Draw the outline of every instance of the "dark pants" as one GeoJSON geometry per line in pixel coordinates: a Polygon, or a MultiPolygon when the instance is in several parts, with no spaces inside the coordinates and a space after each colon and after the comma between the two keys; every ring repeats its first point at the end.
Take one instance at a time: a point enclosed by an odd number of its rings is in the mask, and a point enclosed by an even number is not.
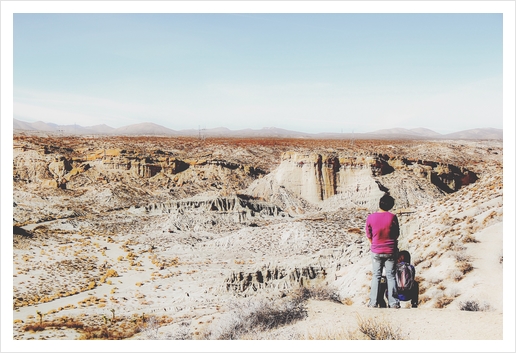
{"type": "MultiPolygon", "coordinates": [[[[414,282],[414,284],[409,291],[402,291],[404,292],[398,290],[398,295],[399,293],[398,299],[401,301],[410,301],[413,308],[416,308],[418,304],[419,288],[418,282],[414,282]],[[400,299],[399,296],[404,296],[405,299],[400,299]]],[[[379,287],[378,294],[377,299],[378,297],[378,303],[381,308],[386,308],[387,306],[385,299],[387,295],[387,288],[386,277],[382,276],[379,287]]]]}

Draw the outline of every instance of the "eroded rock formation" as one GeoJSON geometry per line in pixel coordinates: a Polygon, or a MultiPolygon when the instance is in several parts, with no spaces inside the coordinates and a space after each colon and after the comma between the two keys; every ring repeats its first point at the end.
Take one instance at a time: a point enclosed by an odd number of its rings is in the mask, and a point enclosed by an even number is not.
{"type": "MultiPolygon", "coordinates": [[[[386,155],[376,155],[353,157],[343,157],[335,154],[327,155],[313,153],[307,154],[288,152],[283,155],[280,166],[267,177],[256,181],[249,187],[248,191],[251,195],[269,200],[283,188],[293,195],[298,196],[313,204],[318,204],[337,195],[341,200],[346,200],[359,207],[376,208],[378,200],[384,192],[390,191],[391,187],[397,190],[396,195],[400,197],[400,205],[407,205],[414,203],[414,199],[408,200],[402,191],[402,186],[396,184],[396,178],[399,174],[400,184],[406,172],[411,172],[423,180],[418,184],[410,186],[416,189],[427,189],[436,188],[431,193],[439,192],[446,193],[454,192],[467,185],[477,180],[476,174],[466,169],[447,164],[402,158],[391,158],[386,155]]],[[[287,205],[284,209],[296,209],[287,205]]],[[[289,204],[284,200],[282,204],[289,204]]]]}
{"type": "Polygon", "coordinates": [[[296,285],[305,286],[310,286],[311,282],[324,279],[327,274],[326,269],[320,266],[314,266],[308,265],[301,267],[296,267],[289,269],[276,266],[273,267],[265,266],[252,272],[233,272],[226,280],[223,286],[223,289],[241,294],[248,292],[255,292],[259,290],[272,291],[280,291],[289,289],[296,285]]]}

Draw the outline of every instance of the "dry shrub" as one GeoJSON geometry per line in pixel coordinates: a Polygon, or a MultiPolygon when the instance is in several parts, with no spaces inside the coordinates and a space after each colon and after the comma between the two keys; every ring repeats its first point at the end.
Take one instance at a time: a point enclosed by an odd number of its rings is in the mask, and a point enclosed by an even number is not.
{"type": "Polygon", "coordinates": [[[160,327],[160,323],[159,322],[155,317],[150,317],[147,321],[143,323],[138,326],[139,331],[143,333],[144,337],[147,339],[154,340],[158,339],[158,331],[160,327]]]}
{"type": "Polygon", "coordinates": [[[42,331],[48,328],[59,329],[73,329],[80,334],[79,339],[85,340],[98,339],[118,340],[130,338],[140,331],[143,327],[150,332],[163,323],[168,323],[172,320],[166,316],[158,317],[151,316],[148,318],[141,317],[137,318],[117,318],[117,320],[113,320],[103,316],[104,324],[99,323],[101,322],[100,316],[97,324],[95,320],[87,324],[72,318],[63,317],[55,319],[51,321],[46,321],[38,323],[29,323],[22,328],[25,331],[42,331]]]}
{"type": "Polygon", "coordinates": [[[23,328],[24,331],[32,331],[30,332],[42,331],[48,328],[52,328],[61,329],[63,328],[76,329],[76,330],[84,328],[84,323],[77,321],[73,319],[67,320],[61,319],[57,319],[57,320],[41,322],[42,323],[30,323],[26,324],[23,328]]]}
{"type": "MultiPolygon", "coordinates": [[[[404,338],[399,328],[391,326],[390,324],[386,322],[378,321],[374,318],[363,318],[359,315],[357,315],[358,328],[359,332],[365,336],[365,339],[374,340],[403,340],[404,338]]],[[[355,338],[351,337],[348,339],[362,339],[360,338],[355,338]]]]}
{"type": "Polygon", "coordinates": [[[415,280],[415,282],[417,282],[419,286],[419,290],[418,291],[419,295],[423,294],[427,289],[428,288],[424,285],[425,281],[424,278],[421,277],[416,275],[415,280]]]}
{"type": "Polygon", "coordinates": [[[466,243],[478,243],[481,241],[479,241],[471,234],[466,234],[462,239],[463,242],[466,243]]]}
{"type": "MultiPolygon", "coordinates": [[[[172,333],[170,333],[165,337],[166,339],[175,340],[191,340],[193,339],[193,335],[190,331],[190,322],[183,322],[179,324],[179,329],[172,333]]],[[[203,333],[205,332],[201,333],[201,339],[208,339],[208,337],[209,333],[203,333]]]]}
{"type": "Polygon", "coordinates": [[[361,234],[362,232],[363,231],[359,228],[349,228],[348,231],[348,233],[355,234],[361,234]]]}
{"type": "Polygon", "coordinates": [[[416,266],[423,262],[424,260],[423,258],[419,257],[413,260],[413,265],[416,266]]]}
{"type": "Polygon", "coordinates": [[[462,273],[464,275],[473,270],[474,268],[470,262],[464,261],[459,261],[461,262],[457,262],[457,267],[462,273]]]}
{"type": "Polygon", "coordinates": [[[450,274],[454,281],[458,282],[462,280],[464,277],[463,273],[461,271],[457,270],[455,271],[452,272],[454,273],[450,274]]]}
{"type": "Polygon", "coordinates": [[[486,225],[497,216],[498,216],[498,212],[496,211],[491,211],[490,214],[485,217],[482,223],[484,225],[486,225]]]}
{"type": "Polygon", "coordinates": [[[427,255],[427,259],[431,259],[437,255],[437,252],[436,251],[432,251],[427,255]]]}
{"type": "Polygon", "coordinates": [[[33,332],[42,331],[49,327],[45,324],[41,323],[31,323],[26,325],[22,328],[26,331],[30,331],[33,332]]]}
{"type": "Polygon", "coordinates": [[[139,327],[133,326],[126,327],[122,327],[113,329],[106,327],[95,327],[87,328],[91,330],[85,330],[85,334],[79,339],[98,339],[117,340],[121,340],[133,337],[135,335],[140,332],[139,327]]]}
{"type": "Polygon", "coordinates": [[[421,305],[425,303],[430,301],[431,299],[430,297],[426,296],[421,296],[419,297],[419,301],[418,305],[421,305]]]}
{"type": "Polygon", "coordinates": [[[120,340],[129,338],[142,331],[142,328],[148,330],[148,332],[156,332],[160,325],[166,323],[170,323],[171,319],[165,316],[158,317],[154,316],[144,317],[143,315],[139,317],[131,319],[129,318],[119,318],[115,321],[111,320],[109,324],[99,325],[98,326],[92,325],[81,330],[82,335],[79,339],[89,340],[94,339],[120,340]]]}
{"type": "Polygon", "coordinates": [[[472,224],[477,222],[477,221],[474,217],[468,216],[466,216],[465,221],[468,224],[472,224]]]}
{"type": "Polygon", "coordinates": [[[231,306],[235,308],[231,314],[209,333],[206,338],[210,339],[227,340],[234,340],[239,339],[254,332],[265,331],[283,326],[305,318],[307,313],[304,303],[304,297],[297,295],[293,295],[286,297],[279,301],[257,300],[250,299],[243,302],[235,303],[231,306]]]}
{"type": "Polygon", "coordinates": [[[435,308],[439,308],[440,309],[445,307],[451,303],[454,299],[449,297],[444,296],[439,298],[438,298],[435,304],[434,305],[435,308]]]}
{"type": "Polygon", "coordinates": [[[335,302],[342,303],[340,296],[338,292],[334,287],[326,285],[318,285],[310,287],[299,287],[290,294],[294,297],[298,297],[304,300],[312,299],[319,300],[326,300],[335,302]]]}
{"type": "Polygon", "coordinates": [[[464,302],[459,302],[459,306],[460,310],[465,311],[490,311],[491,309],[490,305],[486,302],[482,304],[480,304],[476,301],[472,300],[464,302]]]}
{"type": "Polygon", "coordinates": [[[29,237],[18,234],[13,234],[13,248],[19,250],[26,250],[30,249],[31,245],[31,238],[29,237]]]}
{"type": "Polygon", "coordinates": [[[470,261],[471,259],[472,258],[463,251],[459,251],[455,254],[455,258],[457,262],[459,262],[470,261]]]}

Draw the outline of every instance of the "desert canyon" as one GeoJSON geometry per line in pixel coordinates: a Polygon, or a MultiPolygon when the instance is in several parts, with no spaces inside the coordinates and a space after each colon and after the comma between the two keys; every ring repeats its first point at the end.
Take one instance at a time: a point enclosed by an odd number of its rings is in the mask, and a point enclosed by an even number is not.
{"type": "Polygon", "coordinates": [[[389,321],[399,331],[398,339],[425,340],[501,340],[503,336],[503,144],[501,140],[379,140],[252,138],[212,138],[141,136],[63,136],[48,134],[14,133],[13,145],[13,340],[84,339],[275,340],[372,339],[358,329],[361,320],[389,321]],[[396,199],[395,211],[401,224],[400,249],[410,251],[419,284],[419,308],[411,309],[406,301],[399,310],[367,308],[371,276],[371,258],[364,228],[366,216],[378,208],[378,199],[387,191],[396,199]],[[257,302],[272,313],[282,308],[293,317],[237,331],[236,319],[258,312],[257,302]]]}

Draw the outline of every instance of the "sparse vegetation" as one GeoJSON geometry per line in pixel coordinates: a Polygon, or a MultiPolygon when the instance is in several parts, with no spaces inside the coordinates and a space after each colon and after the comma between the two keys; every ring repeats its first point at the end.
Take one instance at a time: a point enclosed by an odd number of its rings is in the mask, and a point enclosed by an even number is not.
{"type": "Polygon", "coordinates": [[[314,286],[308,287],[299,287],[292,292],[292,296],[295,298],[300,298],[303,300],[313,299],[318,300],[327,300],[341,303],[342,301],[338,292],[334,287],[326,285],[319,284],[314,286]]]}
{"type": "Polygon", "coordinates": [[[349,228],[348,231],[348,233],[355,234],[362,234],[363,232],[364,231],[359,228],[349,228]]]}
{"type": "MultiPolygon", "coordinates": [[[[359,326],[358,331],[364,335],[365,339],[374,340],[401,340],[405,339],[400,328],[398,327],[394,327],[390,324],[384,321],[380,321],[375,318],[363,318],[359,315],[357,315],[357,321],[359,326]]],[[[351,335],[350,339],[364,339],[359,336],[351,335]]]]}
{"type": "Polygon", "coordinates": [[[441,309],[447,306],[451,303],[453,302],[454,298],[449,297],[442,295],[444,296],[438,297],[434,305],[435,308],[437,308],[441,309]]]}
{"type": "Polygon", "coordinates": [[[462,273],[464,275],[473,270],[474,268],[470,262],[466,261],[459,261],[461,262],[457,262],[457,267],[462,273]]]}
{"type": "Polygon", "coordinates": [[[460,310],[465,311],[490,311],[491,309],[490,305],[486,302],[482,304],[480,304],[476,301],[472,300],[470,300],[463,302],[459,302],[459,306],[460,310]]]}
{"type": "Polygon", "coordinates": [[[471,234],[466,234],[462,239],[464,243],[479,243],[479,241],[471,234]]]}
{"type": "Polygon", "coordinates": [[[255,331],[264,331],[279,327],[296,321],[305,318],[307,314],[306,309],[303,303],[304,299],[300,296],[290,296],[277,301],[272,301],[264,299],[257,300],[253,299],[241,302],[234,303],[232,313],[226,320],[218,324],[217,328],[212,328],[208,339],[236,340],[240,338],[245,334],[255,331]]]}

